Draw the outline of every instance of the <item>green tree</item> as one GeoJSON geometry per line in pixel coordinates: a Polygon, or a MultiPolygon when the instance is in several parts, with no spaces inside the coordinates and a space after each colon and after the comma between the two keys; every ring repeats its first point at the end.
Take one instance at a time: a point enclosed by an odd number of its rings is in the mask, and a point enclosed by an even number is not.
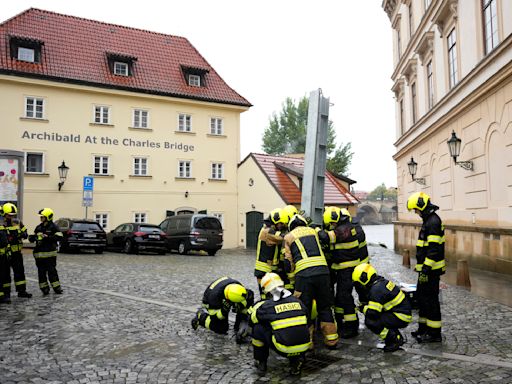
{"type": "MultiPolygon", "coordinates": [[[[297,104],[289,97],[286,99],[279,114],[274,112],[272,116],[269,120],[269,124],[263,134],[263,143],[262,147],[265,153],[276,155],[282,155],[296,153],[305,153],[306,143],[306,137],[309,102],[308,98],[304,96],[299,100],[297,104]]],[[[342,144],[336,149],[336,134],[332,121],[329,121],[328,127],[327,150],[327,169],[336,174],[347,174],[353,154],[351,151],[351,143],[342,144]]]]}
{"type": "Polygon", "coordinates": [[[368,200],[374,200],[372,201],[381,200],[391,200],[396,201],[397,199],[397,192],[396,188],[387,188],[383,182],[382,184],[377,187],[372,191],[368,194],[368,200]]]}

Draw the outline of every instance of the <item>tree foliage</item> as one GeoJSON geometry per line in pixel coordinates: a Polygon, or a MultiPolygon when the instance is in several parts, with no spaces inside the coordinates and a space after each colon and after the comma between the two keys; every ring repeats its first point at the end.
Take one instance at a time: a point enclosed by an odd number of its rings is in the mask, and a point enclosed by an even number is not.
{"type": "MultiPolygon", "coordinates": [[[[274,112],[272,116],[269,120],[269,124],[263,134],[263,143],[262,147],[265,153],[276,155],[283,155],[295,153],[305,153],[306,143],[306,136],[309,102],[308,98],[304,96],[299,100],[297,104],[289,97],[286,99],[279,114],[274,112]]],[[[327,169],[336,174],[342,174],[347,175],[353,154],[350,142],[344,145],[342,143],[336,148],[336,134],[332,121],[329,121],[328,127],[327,150],[327,169]]]]}
{"type": "Polygon", "coordinates": [[[368,194],[368,200],[376,201],[379,200],[389,200],[396,201],[397,199],[397,192],[396,188],[387,188],[383,182],[382,184],[377,187],[372,191],[368,194]]]}

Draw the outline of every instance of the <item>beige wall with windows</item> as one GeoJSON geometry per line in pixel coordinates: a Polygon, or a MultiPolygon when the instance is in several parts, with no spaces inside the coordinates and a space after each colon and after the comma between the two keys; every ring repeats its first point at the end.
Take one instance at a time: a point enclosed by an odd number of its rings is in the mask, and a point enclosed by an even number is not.
{"type": "Polygon", "coordinates": [[[85,217],[85,209],[82,205],[83,176],[94,176],[94,204],[88,210],[88,218],[94,218],[98,213],[109,231],[119,224],[145,216],[147,222],[158,224],[165,218],[166,211],[191,210],[206,210],[221,216],[224,223],[224,248],[237,246],[237,165],[240,159],[240,114],[248,108],[229,105],[141,94],[9,76],[0,76],[0,112],[2,116],[3,148],[29,152],[31,171],[25,174],[24,221],[31,230],[38,222],[37,211],[43,207],[52,207],[57,217],[85,217]],[[59,181],[57,168],[63,160],[70,169],[66,181],[59,193],[57,185],[59,181]],[[33,112],[29,104],[29,119],[26,112],[27,99],[43,100],[43,117],[33,112]],[[107,124],[96,124],[95,106],[108,107],[109,114],[107,124]],[[179,132],[179,113],[191,115],[191,132],[179,132]],[[179,177],[179,160],[190,162],[189,176],[179,177]],[[211,133],[211,118],[216,118],[215,133],[211,133]],[[134,122],[141,127],[147,123],[147,128],[134,128],[134,122]],[[220,132],[218,119],[222,120],[220,132]]]}
{"type": "Polygon", "coordinates": [[[407,198],[413,192],[421,190],[431,195],[434,203],[440,206],[440,214],[447,227],[447,255],[450,260],[461,258],[470,260],[473,266],[512,274],[512,163],[512,3],[505,0],[434,0],[425,8],[427,2],[384,0],[383,7],[389,16],[391,29],[395,34],[398,27],[406,31],[409,22],[408,11],[413,6],[413,32],[411,36],[402,34],[402,56],[398,58],[395,51],[395,67],[392,75],[397,106],[396,130],[397,134],[395,159],[397,163],[399,218],[395,226],[396,249],[408,248],[413,249],[417,235],[419,218],[405,209],[407,198]],[[472,161],[474,170],[466,170],[455,164],[449,153],[447,142],[453,130],[462,141],[461,152],[457,161],[472,161]],[[412,156],[418,164],[416,178],[424,178],[425,186],[412,180],[407,164],[412,156]],[[413,122],[411,86],[416,83],[417,121],[413,122]],[[404,102],[404,128],[400,129],[400,99],[404,102]],[[428,65],[431,64],[432,81],[429,87],[428,65]]]}

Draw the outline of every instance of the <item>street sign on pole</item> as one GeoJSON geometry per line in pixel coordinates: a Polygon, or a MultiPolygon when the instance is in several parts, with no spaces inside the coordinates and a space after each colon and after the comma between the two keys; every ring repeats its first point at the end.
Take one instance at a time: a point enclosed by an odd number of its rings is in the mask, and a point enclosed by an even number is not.
{"type": "Polygon", "coordinates": [[[91,207],[93,204],[93,196],[94,178],[91,176],[84,176],[83,181],[83,193],[82,206],[86,207],[85,214],[86,219],[87,217],[87,207],[91,207]]]}

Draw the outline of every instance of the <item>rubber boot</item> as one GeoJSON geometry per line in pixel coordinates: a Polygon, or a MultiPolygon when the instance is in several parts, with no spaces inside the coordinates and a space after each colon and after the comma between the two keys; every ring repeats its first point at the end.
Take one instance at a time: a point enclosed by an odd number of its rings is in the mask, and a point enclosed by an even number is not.
{"type": "Polygon", "coordinates": [[[259,373],[265,373],[267,370],[267,362],[265,361],[260,361],[256,360],[255,363],[256,368],[259,373]]]}
{"type": "Polygon", "coordinates": [[[393,352],[399,349],[404,343],[404,339],[401,333],[397,330],[390,329],[385,339],[385,344],[384,349],[383,347],[384,352],[393,352]]]}
{"type": "Polygon", "coordinates": [[[411,334],[413,337],[417,339],[419,336],[423,335],[427,332],[426,325],[425,323],[419,323],[419,326],[417,330],[416,331],[412,331],[411,334]]]}
{"type": "Polygon", "coordinates": [[[289,371],[290,375],[297,376],[301,374],[302,367],[304,364],[304,356],[300,355],[302,356],[294,356],[289,358],[289,371]]]}
{"type": "Polygon", "coordinates": [[[18,293],[18,297],[23,298],[31,298],[32,296],[33,295],[25,291],[21,291],[19,292],[18,293]]]}
{"type": "Polygon", "coordinates": [[[440,330],[438,331],[433,331],[427,332],[421,335],[417,336],[417,339],[418,343],[427,343],[442,342],[442,339],[440,330]]]}
{"type": "Polygon", "coordinates": [[[50,290],[47,286],[46,288],[42,288],[41,290],[44,296],[48,295],[50,291],[50,290]]]}
{"type": "Polygon", "coordinates": [[[55,288],[54,291],[55,294],[63,294],[63,292],[62,288],[58,287],[59,288],[55,288]]]}

